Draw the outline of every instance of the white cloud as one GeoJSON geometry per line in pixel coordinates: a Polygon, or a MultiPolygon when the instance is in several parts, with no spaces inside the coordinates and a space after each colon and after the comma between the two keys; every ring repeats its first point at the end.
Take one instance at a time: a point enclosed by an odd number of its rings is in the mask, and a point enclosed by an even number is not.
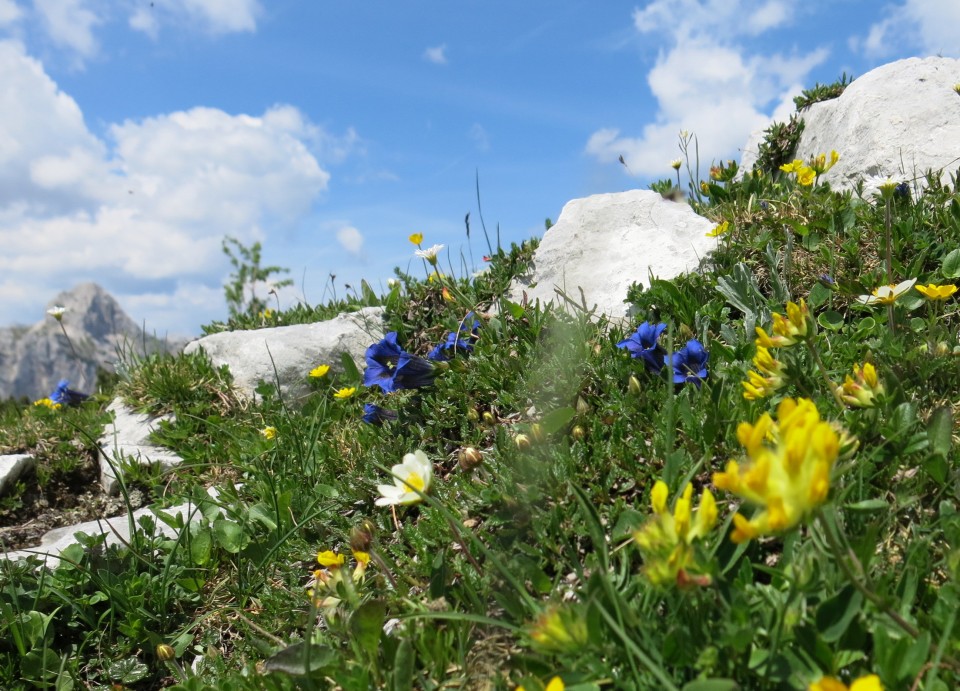
{"type": "Polygon", "coordinates": [[[485,128],[478,123],[474,123],[471,127],[468,134],[469,138],[474,142],[478,150],[483,151],[489,150],[490,146],[490,140],[489,135],[485,128]]]}
{"type": "Polygon", "coordinates": [[[364,237],[359,230],[351,226],[344,226],[339,229],[336,234],[337,239],[341,246],[350,254],[358,257],[361,255],[364,241],[364,237]]]}
{"type": "Polygon", "coordinates": [[[16,22],[22,17],[23,13],[22,9],[17,4],[14,0],[0,0],[0,26],[5,26],[16,22]]]}
{"type": "Polygon", "coordinates": [[[424,51],[423,56],[424,59],[435,64],[447,64],[447,58],[445,53],[447,48],[446,44],[442,44],[435,47],[429,47],[424,51]]]}
{"type": "Polygon", "coordinates": [[[135,8],[129,19],[130,27],[142,31],[155,38],[159,31],[159,24],[166,23],[187,27],[199,27],[213,34],[224,34],[256,31],[258,17],[263,13],[259,0],[155,0],[148,8],[142,6],[135,8]]]}
{"type": "Polygon", "coordinates": [[[622,154],[634,175],[667,177],[670,161],[678,156],[678,134],[682,129],[697,135],[701,165],[708,166],[712,160],[735,157],[751,132],[769,124],[771,110],[783,111],[782,105],[798,92],[804,77],[827,57],[826,49],[817,49],[802,55],[752,54],[736,38],[747,38],[785,24],[792,17],[789,4],[776,0],[656,0],[633,12],[634,26],[642,34],[661,37],[665,44],[646,80],[659,108],[654,121],[644,125],[639,135],[622,135],[619,129],[608,127],[595,131],[586,144],[587,153],[613,165],[622,154]]]}
{"type": "MultiPolygon", "coordinates": [[[[145,299],[137,303],[136,296],[158,293],[157,286],[206,285],[220,292],[219,277],[227,268],[220,246],[223,235],[234,235],[246,244],[264,237],[266,229],[292,228],[310,212],[326,190],[330,176],[320,163],[330,157],[345,157],[360,139],[352,130],[340,138],[327,133],[292,106],[278,105],[257,116],[234,114],[211,108],[197,108],[113,124],[104,140],[89,132],[77,103],[57,87],[37,61],[25,54],[22,46],[9,40],[0,43],[0,145],[0,277],[0,323],[36,320],[33,315],[49,297],[81,280],[96,280],[106,287],[123,286],[129,302],[150,310],[148,314],[131,314],[137,321],[145,317],[154,324],[170,315],[145,299]],[[23,302],[26,294],[37,304],[23,302]]],[[[359,250],[363,237],[340,236],[341,242],[359,250]]]]}
{"type": "Polygon", "coordinates": [[[102,22],[94,10],[89,7],[89,0],[34,0],[34,5],[42,20],[51,39],[57,44],[76,52],[81,57],[88,58],[95,54],[98,46],[92,30],[102,22]]]}
{"type": "Polygon", "coordinates": [[[862,52],[869,57],[880,58],[910,50],[920,50],[927,55],[960,56],[960,4],[953,0],[906,0],[900,5],[896,5],[887,9],[887,16],[871,26],[865,38],[853,37],[851,47],[862,52]]]}

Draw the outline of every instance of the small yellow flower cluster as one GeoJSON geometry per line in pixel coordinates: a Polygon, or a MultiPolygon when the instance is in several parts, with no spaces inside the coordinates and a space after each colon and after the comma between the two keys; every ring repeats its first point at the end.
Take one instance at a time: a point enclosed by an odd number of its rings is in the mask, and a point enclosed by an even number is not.
{"type": "Polygon", "coordinates": [[[277,432],[276,428],[272,426],[269,426],[262,429],[260,433],[265,439],[269,440],[273,440],[277,436],[277,432]]]}
{"type": "Polygon", "coordinates": [[[831,151],[829,161],[827,159],[827,155],[823,153],[813,157],[808,163],[800,159],[796,159],[790,163],[781,165],[780,170],[789,174],[795,174],[797,177],[797,182],[803,186],[810,186],[814,184],[817,179],[835,165],[839,159],[839,154],[835,151],[831,151]]]}
{"type": "Polygon", "coordinates": [[[728,462],[725,471],[713,474],[713,483],[717,488],[729,491],[762,508],[750,521],[738,512],[734,517],[735,528],[730,538],[737,544],[763,535],[778,533],[792,528],[826,500],[830,487],[830,474],[840,452],[840,437],[830,423],[822,421],[816,406],[811,400],[786,398],[778,405],[776,422],[765,412],[754,425],[743,421],[738,427],[737,435],[748,456],[743,468],[735,459],[728,462]]]}
{"type": "Polygon", "coordinates": [[[744,389],[743,397],[748,400],[758,400],[768,396],[784,386],[786,379],[785,375],[786,365],[773,357],[768,348],[758,345],[756,354],[752,362],[757,371],[751,370],[747,373],[748,380],[741,383],[744,389]]]}
{"type": "Polygon", "coordinates": [[[308,596],[313,600],[315,606],[329,611],[335,608],[341,601],[341,583],[347,590],[352,589],[353,585],[361,582],[371,558],[369,553],[361,551],[351,551],[356,564],[351,576],[351,581],[348,585],[343,578],[342,568],[346,561],[345,556],[330,550],[318,552],[317,561],[321,568],[315,570],[307,591],[308,596]],[[320,596],[323,591],[327,593],[324,597],[320,596]]]}
{"type": "Polygon", "coordinates": [[[772,329],[774,336],[768,335],[762,327],[756,327],[757,338],[756,343],[758,347],[773,348],[790,346],[813,335],[814,327],[806,302],[802,298],[799,303],[788,302],[786,308],[786,316],[776,313],[772,313],[773,323],[772,329]]]}
{"type": "Polygon", "coordinates": [[[588,640],[588,633],[586,620],[580,611],[569,605],[552,605],[545,610],[531,623],[527,627],[527,632],[531,639],[539,648],[555,652],[572,652],[581,650],[588,640]]]}
{"type": "Polygon", "coordinates": [[[673,512],[669,512],[667,506],[669,492],[668,485],[659,479],[651,492],[651,503],[654,514],[643,526],[634,533],[634,538],[644,557],[644,573],[651,583],[658,586],[675,584],[682,587],[688,585],[709,585],[711,580],[704,567],[698,561],[694,542],[706,536],[715,526],[717,519],[717,509],[715,500],[708,488],[703,490],[695,516],[691,508],[693,487],[689,482],[676,500],[673,512]]]}
{"type": "Polygon", "coordinates": [[[62,407],[60,403],[56,403],[52,401],[49,397],[47,397],[34,401],[33,405],[39,407],[44,407],[53,410],[57,410],[62,407]]]}
{"type": "Polygon", "coordinates": [[[849,405],[856,407],[873,407],[877,396],[882,395],[885,391],[883,384],[879,380],[875,367],[869,362],[862,365],[853,365],[853,377],[846,375],[844,383],[837,387],[837,393],[842,400],[849,405]]]}

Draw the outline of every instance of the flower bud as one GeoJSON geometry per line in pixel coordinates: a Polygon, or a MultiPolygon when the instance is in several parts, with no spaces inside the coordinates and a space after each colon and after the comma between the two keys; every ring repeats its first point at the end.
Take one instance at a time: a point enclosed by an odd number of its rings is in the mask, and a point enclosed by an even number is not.
{"type": "Polygon", "coordinates": [[[578,396],[576,404],[576,411],[578,415],[588,415],[592,410],[592,408],[588,402],[582,396],[578,396]]]}
{"type": "Polygon", "coordinates": [[[628,382],[628,390],[631,394],[635,395],[639,395],[641,392],[641,387],[640,383],[638,379],[635,375],[630,375],[628,382]]]}
{"type": "Polygon", "coordinates": [[[535,443],[540,444],[545,440],[545,434],[542,427],[539,423],[533,423],[530,427],[530,435],[532,439],[535,443]]]}
{"type": "Polygon", "coordinates": [[[464,447],[459,451],[458,458],[460,467],[467,472],[471,471],[480,465],[483,461],[482,453],[477,449],[473,447],[464,447]]]}
{"type": "Polygon", "coordinates": [[[360,524],[351,529],[349,540],[350,548],[352,552],[369,552],[373,539],[375,528],[374,524],[368,519],[364,519],[360,524]]]}
{"type": "Polygon", "coordinates": [[[571,429],[571,434],[572,438],[576,441],[580,441],[584,439],[586,434],[584,427],[580,425],[576,425],[571,429]]]}
{"type": "Polygon", "coordinates": [[[490,411],[486,411],[482,414],[482,418],[484,425],[490,426],[494,425],[496,421],[494,416],[490,411]]]}
{"type": "Polygon", "coordinates": [[[472,422],[477,422],[480,418],[479,414],[475,408],[469,408],[466,414],[467,419],[472,422]]]}
{"type": "Polygon", "coordinates": [[[155,652],[158,659],[163,662],[167,662],[175,659],[176,655],[174,648],[170,645],[161,643],[156,646],[155,652]]]}
{"type": "Polygon", "coordinates": [[[518,449],[522,451],[530,450],[532,444],[530,439],[528,435],[524,434],[519,434],[514,437],[514,441],[518,449]]]}

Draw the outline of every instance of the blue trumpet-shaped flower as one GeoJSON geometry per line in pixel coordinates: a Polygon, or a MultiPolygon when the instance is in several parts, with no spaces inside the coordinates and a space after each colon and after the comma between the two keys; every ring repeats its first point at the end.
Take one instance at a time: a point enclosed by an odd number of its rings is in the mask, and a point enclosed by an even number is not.
{"type": "Polygon", "coordinates": [[[701,383],[707,376],[707,363],[709,354],[698,340],[691,338],[683,348],[673,354],[669,364],[673,380],[675,384],[694,383],[699,387],[701,383]]]}
{"type": "Polygon", "coordinates": [[[381,426],[384,422],[398,419],[398,413],[393,410],[386,409],[371,403],[367,403],[364,407],[364,412],[362,419],[365,423],[376,426],[381,426]]]}
{"type": "Polygon", "coordinates": [[[81,402],[89,397],[88,395],[69,388],[69,380],[61,379],[50,397],[51,402],[67,406],[72,406],[79,405],[81,402]]]}
{"type": "Polygon", "coordinates": [[[619,342],[616,347],[628,350],[633,358],[638,358],[643,360],[647,369],[655,373],[659,373],[663,367],[665,353],[658,343],[659,336],[668,328],[664,323],[654,324],[650,322],[641,323],[635,333],[626,339],[619,342]]]}
{"type": "Polygon", "coordinates": [[[476,319],[473,312],[469,312],[460,325],[458,331],[449,333],[445,341],[435,346],[429,353],[427,359],[435,361],[449,361],[457,351],[465,353],[472,353],[472,343],[477,340],[482,323],[476,319]]]}
{"type": "Polygon", "coordinates": [[[384,392],[389,393],[399,389],[418,388],[432,384],[436,373],[436,365],[423,358],[404,351],[397,343],[397,332],[390,332],[379,342],[368,347],[365,356],[366,367],[363,382],[365,386],[379,386],[384,392]]]}

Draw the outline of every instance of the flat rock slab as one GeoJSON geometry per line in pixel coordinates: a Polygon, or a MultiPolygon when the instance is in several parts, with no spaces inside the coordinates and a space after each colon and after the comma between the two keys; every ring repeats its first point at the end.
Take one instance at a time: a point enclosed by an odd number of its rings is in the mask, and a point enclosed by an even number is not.
{"type": "Polygon", "coordinates": [[[341,314],[330,320],[308,324],[244,331],[225,332],[206,336],[188,344],[184,350],[187,354],[203,350],[216,367],[226,365],[232,374],[235,386],[246,396],[256,399],[256,388],[263,382],[278,386],[280,394],[288,403],[297,404],[313,392],[308,380],[308,373],[318,365],[327,364],[333,373],[342,372],[341,353],[348,353],[361,369],[366,348],[384,337],[383,307],[367,307],[353,313],[341,314]]]}
{"type": "MultiPolygon", "coordinates": [[[[168,538],[176,538],[178,532],[156,517],[158,511],[173,516],[181,516],[184,525],[196,519],[200,511],[190,502],[178,506],[162,509],[144,508],[134,511],[132,514],[100,519],[51,530],[42,537],[39,546],[1,554],[0,557],[13,561],[20,560],[33,556],[43,558],[45,567],[54,568],[61,562],[60,554],[66,548],[79,543],[75,535],[82,533],[91,536],[105,535],[105,546],[130,544],[130,515],[134,526],[139,526],[139,518],[150,515],[154,520],[158,531],[168,538]]],[[[216,488],[209,488],[208,493],[214,500],[217,496],[216,488]]]]}
{"type": "Polygon", "coordinates": [[[588,310],[596,306],[599,314],[614,318],[629,317],[629,307],[624,301],[633,282],[649,286],[649,276],[666,280],[696,269],[707,254],[716,248],[716,239],[705,237],[715,224],[695,213],[688,204],[665,200],[658,192],[635,190],[621,193],[603,194],[570,201],[564,207],[556,224],[546,231],[535,254],[533,274],[512,282],[508,295],[509,300],[520,302],[525,294],[530,302],[566,304],[556,291],[561,290],[573,301],[581,303],[581,288],[588,310]]]}
{"type": "MultiPolygon", "coordinates": [[[[922,176],[929,170],[935,171],[943,183],[947,183],[960,166],[960,96],[953,88],[960,80],[960,59],[932,57],[905,59],[881,66],[854,80],[838,98],[813,104],[799,113],[805,124],[795,156],[806,161],[818,154],[835,150],[841,155],[838,163],[821,178],[837,190],[853,189],[861,179],[870,195],[877,189],[871,178],[888,176],[900,181],[917,179],[918,184],[923,185],[922,176]]],[[[749,170],[755,165],[763,133],[758,131],[752,135],[743,152],[741,169],[749,170]]]]}
{"type": "Polygon", "coordinates": [[[0,456],[0,495],[6,494],[11,489],[22,474],[35,465],[35,458],[29,454],[13,454],[0,456]]]}
{"type": "Polygon", "coordinates": [[[116,399],[108,406],[108,411],[113,413],[113,421],[105,426],[104,433],[99,442],[101,453],[100,457],[101,485],[108,494],[115,495],[119,492],[120,485],[116,472],[121,469],[124,463],[137,463],[141,465],[158,465],[165,469],[182,464],[182,458],[170,450],[153,444],[150,440],[150,434],[154,431],[161,420],[171,420],[172,416],[153,417],[133,411],[122,403],[121,399],[116,399]]]}

